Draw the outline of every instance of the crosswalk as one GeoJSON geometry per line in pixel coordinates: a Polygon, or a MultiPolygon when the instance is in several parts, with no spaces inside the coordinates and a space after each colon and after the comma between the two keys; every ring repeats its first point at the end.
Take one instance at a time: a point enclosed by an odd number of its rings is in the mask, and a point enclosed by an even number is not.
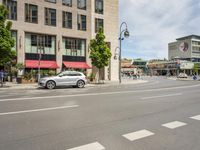
{"type": "MultiPolygon", "coordinates": [[[[147,138],[155,135],[156,133],[153,132],[145,129],[140,130],[136,131],[135,131],[121,135],[121,137],[126,139],[127,140],[131,142],[133,142],[137,140],[142,140],[143,138],[147,138]]],[[[106,147],[105,147],[101,144],[98,142],[94,142],[92,143],[91,143],[84,145],[68,149],[65,150],[106,150],[106,147]]],[[[173,122],[169,122],[161,125],[161,126],[171,130],[174,129],[186,126],[186,125],[190,125],[189,124],[184,122],[178,121],[171,121],[173,122]]],[[[195,115],[197,116],[188,117],[191,119],[198,121],[200,121],[200,115],[195,115]]]]}

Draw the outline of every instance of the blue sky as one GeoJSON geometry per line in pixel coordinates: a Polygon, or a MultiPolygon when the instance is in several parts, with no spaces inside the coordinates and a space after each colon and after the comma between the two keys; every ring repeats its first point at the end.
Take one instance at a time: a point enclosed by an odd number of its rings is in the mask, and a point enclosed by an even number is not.
{"type": "Polygon", "coordinates": [[[148,59],[159,58],[163,59],[164,58],[168,58],[168,43],[174,41],[178,38],[192,34],[200,35],[200,0],[179,0],[181,1],[175,0],[120,0],[120,22],[127,21],[129,31],[130,33],[130,37],[122,42],[122,56],[128,58],[139,58],[148,59]]]}

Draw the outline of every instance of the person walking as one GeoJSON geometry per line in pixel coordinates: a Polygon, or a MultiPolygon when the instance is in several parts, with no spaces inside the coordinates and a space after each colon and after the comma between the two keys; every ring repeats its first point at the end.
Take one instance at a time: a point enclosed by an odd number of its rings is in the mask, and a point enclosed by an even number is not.
{"type": "Polygon", "coordinates": [[[3,87],[3,85],[4,73],[2,69],[0,72],[0,77],[1,87],[3,87]]]}

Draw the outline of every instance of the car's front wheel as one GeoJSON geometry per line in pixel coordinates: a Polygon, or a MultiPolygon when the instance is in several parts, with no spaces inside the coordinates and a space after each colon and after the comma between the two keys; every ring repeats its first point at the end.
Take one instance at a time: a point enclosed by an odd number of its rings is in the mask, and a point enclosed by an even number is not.
{"type": "Polygon", "coordinates": [[[85,86],[85,82],[81,80],[80,79],[77,83],[77,87],[79,88],[83,88],[85,86]]]}
{"type": "Polygon", "coordinates": [[[56,87],[56,83],[53,81],[48,81],[46,84],[46,88],[50,89],[54,89],[56,87]]]}

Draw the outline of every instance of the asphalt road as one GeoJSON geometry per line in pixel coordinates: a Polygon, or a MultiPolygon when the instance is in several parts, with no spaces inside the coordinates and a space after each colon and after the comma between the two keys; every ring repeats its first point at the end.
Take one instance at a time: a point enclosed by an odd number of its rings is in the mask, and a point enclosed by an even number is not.
{"type": "Polygon", "coordinates": [[[0,90],[0,150],[105,150],[196,150],[200,150],[200,91],[200,82],[196,81],[178,81],[161,78],[152,77],[147,79],[149,82],[141,84],[91,87],[87,87],[82,89],[71,88],[67,88],[51,90],[40,89],[30,90],[0,90]]]}

